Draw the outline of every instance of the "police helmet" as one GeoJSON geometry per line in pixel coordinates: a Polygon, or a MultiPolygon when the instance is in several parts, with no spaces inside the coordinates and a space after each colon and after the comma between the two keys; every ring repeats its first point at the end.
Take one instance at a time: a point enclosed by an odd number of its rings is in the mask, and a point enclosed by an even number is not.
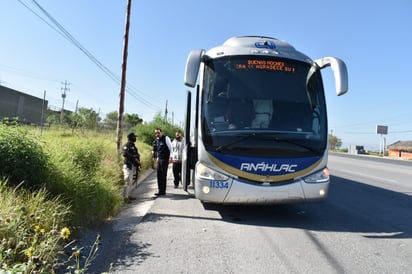
{"type": "Polygon", "coordinates": [[[127,136],[128,140],[134,142],[136,141],[136,135],[133,133],[129,133],[127,136]]]}

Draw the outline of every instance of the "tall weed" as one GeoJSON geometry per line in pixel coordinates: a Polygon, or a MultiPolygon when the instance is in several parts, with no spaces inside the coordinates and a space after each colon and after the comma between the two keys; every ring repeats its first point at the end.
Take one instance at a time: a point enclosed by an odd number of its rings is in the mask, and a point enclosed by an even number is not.
{"type": "MultiPolygon", "coordinates": [[[[86,131],[79,133],[63,129],[47,129],[41,132],[36,128],[0,125],[0,241],[0,274],[3,270],[9,273],[52,273],[52,270],[67,263],[66,259],[79,259],[80,249],[67,253],[68,234],[80,232],[82,227],[98,224],[103,220],[118,213],[123,204],[121,189],[123,185],[122,166],[122,158],[116,148],[114,131],[109,133],[86,131]]],[[[144,168],[150,168],[151,146],[138,141],[137,146],[141,155],[141,161],[144,168]]],[[[77,264],[66,269],[78,273],[84,273],[91,260],[87,260],[87,264],[81,270],[77,264]]]]}
{"type": "Polygon", "coordinates": [[[50,174],[51,164],[48,156],[44,151],[42,143],[32,135],[27,132],[24,128],[17,126],[0,124],[0,178],[7,179],[7,182],[12,186],[16,186],[22,183],[25,188],[40,188],[48,179],[50,174]]]}
{"type": "Polygon", "coordinates": [[[117,155],[116,146],[111,135],[99,134],[95,132],[87,132],[79,134],[69,134],[60,132],[49,132],[45,134],[44,140],[48,143],[48,150],[51,156],[53,162],[60,173],[60,180],[56,181],[51,181],[49,189],[62,194],[71,205],[75,213],[73,222],[77,225],[89,225],[100,221],[117,213],[122,204],[122,200],[120,188],[122,184],[122,177],[119,159],[117,155]]]}
{"type": "Polygon", "coordinates": [[[52,273],[53,269],[57,268],[59,263],[58,259],[64,250],[64,246],[68,243],[68,238],[71,230],[65,226],[69,218],[70,212],[70,208],[58,198],[51,198],[44,189],[34,192],[30,192],[23,189],[12,189],[6,185],[4,181],[0,181],[0,217],[0,239],[2,239],[0,247],[0,270],[10,271],[6,273],[52,273]]]}

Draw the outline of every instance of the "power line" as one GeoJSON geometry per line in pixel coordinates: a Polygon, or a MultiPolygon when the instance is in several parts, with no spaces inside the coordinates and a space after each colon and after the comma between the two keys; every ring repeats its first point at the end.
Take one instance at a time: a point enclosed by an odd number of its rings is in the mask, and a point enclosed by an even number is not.
{"type": "Polygon", "coordinates": [[[412,130],[406,130],[402,131],[390,131],[388,132],[392,134],[393,133],[412,133],[412,130]]]}
{"type": "Polygon", "coordinates": [[[94,63],[107,75],[114,81],[118,84],[120,84],[120,80],[118,76],[117,76],[105,66],[95,57],[83,46],[53,17],[39,4],[38,4],[36,0],[32,0],[32,1],[47,17],[58,29],[58,33],[60,34],[79,49],[94,63]]]}
{"type": "Polygon", "coordinates": [[[410,112],[402,114],[397,114],[390,117],[380,119],[379,121],[377,120],[368,121],[343,125],[333,126],[333,128],[340,128],[338,129],[351,128],[364,126],[371,125],[375,126],[378,124],[388,124],[392,125],[401,124],[405,124],[410,123],[410,119],[409,118],[411,114],[410,112]],[[402,119],[406,121],[407,122],[402,121],[402,119]],[[397,120],[394,123],[393,120],[397,120]]]}
{"type": "MultiPolygon", "coordinates": [[[[79,49],[95,64],[111,79],[118,85],[120,85],[120,77],[118,76],[109,69],[91,53],[77,40],[49,13],[35,0],[31,0],[41,11],[53,24],[50,23],[42,17],[32,9],[20,0],[18,0],[22,5],[35,15],[64,38],[74,45],[79,49]]],[[[161,107],[155,105],[149,101],[145,99],[140,95],[133,89],[126,86],[126,92],[138,101],[147,107],[157,111],[161,109],[161,107]]]]}
{"type": "Polygon", "coordinates": [[[60,34],[64,37],[64,35],[57,29],[43,18],[39,15],[32,9],[23,2],[24,1],[19,0],[17,1],[21,4],[36,16],[50,27],[54,30],[60,34]]]}

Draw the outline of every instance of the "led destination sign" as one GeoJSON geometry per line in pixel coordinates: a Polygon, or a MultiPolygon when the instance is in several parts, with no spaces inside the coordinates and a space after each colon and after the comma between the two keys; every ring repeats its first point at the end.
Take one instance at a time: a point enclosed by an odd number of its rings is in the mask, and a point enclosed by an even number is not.
{"type": "Polygon", "coordinates": [[[236,63],[234,67],[238,70],[250,69],[255,70],[265,70],[280,71],[291,72],[295,72],[295,67],[287,65],[285,65],[285,63],[281,61],[263,60],[251,59],[249,59],[242,62],[236,63]]]}

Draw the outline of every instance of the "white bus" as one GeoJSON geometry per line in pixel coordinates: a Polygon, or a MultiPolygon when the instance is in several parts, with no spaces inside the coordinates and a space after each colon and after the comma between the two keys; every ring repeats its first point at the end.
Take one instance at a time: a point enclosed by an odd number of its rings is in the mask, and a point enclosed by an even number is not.
{"type": "Polygon", "coordinates": [[[330,65],[334,73],[337,96],[346,93],[348,88],[348,77],[345,63],[336,57],[329,57],[313,60],[284,41],[269,37],[255,36],[243,36],[228,39],[223,45],[207,50],[193,50],[188,56],[184,78],[185,85],[196,88],[193,105],[190,90],[188,92],[185,133],[187,147],[183,161],[182,175],[184,190],[189,184],[193,185],[195,196],[203,202],[227,204],[260,204],[291,203],[323,200],[328,196],[329,172],[327,167],[328,141],[327,115],[323,84],[320,70],[330,65]]]}

